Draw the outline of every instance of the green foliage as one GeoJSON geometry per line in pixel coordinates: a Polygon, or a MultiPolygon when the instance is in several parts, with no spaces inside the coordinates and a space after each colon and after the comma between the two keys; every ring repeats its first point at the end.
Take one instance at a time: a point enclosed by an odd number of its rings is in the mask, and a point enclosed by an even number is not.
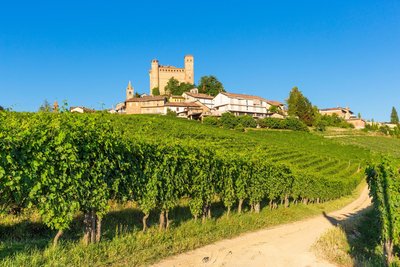
{"type": "Polygon", "coordinates": [[[214,96],[221,92],[225,92],[225,90],[222,83],[214,76],[212,75],[208,76],[205,76],[201,77],[198,87],[200,93],[203,93],[208,94],[214,96]]]}
{"type": "Polygon", "coordinates": [[[50,103],[46,100],[44,100],[43,104],[40,106],[38,111],[41,112],[51,112],[53,109],[50,103]]]}
{"type": "Polygon", "coordinates": [[[330,127],[349,128],[354,128],[354,126],[346,121],[345,119],[338,116],[337,114],[327,115],[326,114],[322,115],[319,114],[316,118],[314,125],[314,126],[318,128],[318,124],[320,127],[323,123],[325,126],[326,127],[330,127]]]}
{"type": "Polygon", "coordinates": [[[221,126],[219,118],[210,116],[209,117],[205,117],[203,120],[203,123],[206,125],[217,126],[217,127],[221,126]]]}
{"type": "Polygon", "coordinates": [[[319,118],[320,119],[317,119],[314,125],[315,126],[315,130],[318,131],[322,132],[326,131],[326,127],[328,126],[328,122],[325,120],[323,120],[319,118]]]}
{"type": "Polygon", "coordinates": [[[297,87],[294,87],[291,91],[289,97],[287,101],[288,107],[288,115],[297,117],[307,125],[309,126],[313,125],[316,115],[316,111],[309,100],[301,93],[297,87]]]}
{"type": "Polygon", "coordinates": [[[165,85],[165,90],[166,94],[171,95],[181,95],[185,92],[187,92],[194,88],[195,86],[192,84],[181,82],[183,83],[181,83],[173,77],[171,77],[168,82],[166,86],[165,85]]]}
{"type": "Polygon", "coordinates": [[[152,89],[152,95],[155,96],[159,96],[160,94],[160,92],[159,87],[156,87],[152,89]]]}
{"type": "Polygon", "coordinates": [[[397,124],[399,123],[399,119],[397,111],[395,108],[396,107],[392,107],[391,116],[391,123],[393,124],[397,124]]]}
{"type": "Polygon", "coordinates": [[[280,113],[280,109],[276,106],[271,105],[269,109],[269,112],[273,113],[277,114],[275,113],[280,113]]]}
{"type": "Polygon", "coordinates": [[[221,124],[224,128],[229,129],[233,129],[242,130],[245,128],[255,128],[257,127],[257,123],[254,118],[248,115],[238,116],[233,115],[232,113],[227,112],[222,114],[221,118],[219,119],[219,123],[214,122],[216,120],[212,119],[206,123],[217,126],[221,124]]]}
{"type": "Polygon", "coordinates": [[[272,118],[266,118],[258,120],[258,123],[261,128],[274,129],[281,129],[299,131],[309,131],[307,125],[298,119],[293,117],[288,117],[284,119],[272,118]]]}
{"type": "Polygon", "coordinates": [[[248,115],[243,115],[245,116],[238,116],[237,118],[239,122],[240,125],[245,128],[255,128],[257,127],[257,123],[254,118],[248,115]]]}
{"type": "Polygon", "coordinates": [[[167,111],[166,115],[169,116],[176,117],[177,115],[177,113],[176,112],[171,110],[171,109],[168,108],[167,111]]]}
{"type": "Polygon", "coordinates": [[[227,129],[234,129],[239,123],[239,121],[235,115],[229,112],[226,112],[222,114],[220,120],[222,126],[227,129]]]}
{"type": "MultiPolygon", "coordinates": [[[[357,172],[358,168],[369,155],[365,150],[352,146],[345,146],[306,132],[251,130],[246,132],[230,131],[190,121],[164,116],[114,116],[110,114],[30,113],[0,113],[0,203],[3,211],[7,212],[28,206],[38,210],[42,220],[50,227],[56,229],[71,229],[71,220],[79,214],[95,213],[99,218],[108,218],[109,203],[133,201],[145,215],[167,212],[176,219],[175,207],[182,202],[187,203],[193,216],[206,218],[216,207],[212,205],[217,198],[229,211],[238,204],[243,204],[243,212],[249,209],[245,206],[249,204],[256,210],[265,202],[276,208],[279,203],[297,203],[301,201],[308,203],[322,202],[348,195],[362,179],[362,174],[357,172]]],[[[168,231],[157,235],[150,229],[150,234],[135,234],[135,238],[152,238],[173,240],[168,231]]],[[[188,222],[193,227],[188,231],[179,233],[184,237],[193,232],[206,233],[205,228],[194,222],[188,222]]],[[[268,215],[268,220],[255,216],[253,226],[276,218],[268,215]]],[[[138,239],[131,239],[128,248],[137,247],[138,239]]],[[[235,225],[236,229],[243,229],[242,225],[226,220],[227,225],[235,225]]],[[[235,126],[241,125],[250,118],[243,116],[235,126]]],[[[101,242],[98,246],[89,246],[92,250],[104,246],[101,242]]],[[[206,227],[215,221],[210,219],[204,223],[206,227]]],[[[148,246],[153,243],[148,240],[142,242],[148,246]]],[[[105,235],[113,231],[108,228],[105,235]]],[[[294,118],[293,123],[298,124],[298,120],[294,118]]],[[[77,228],[83,225],[78,221],[77,228]]]]}
{"type": "Polygon", "coordinates": [[[380,235],[382,241],[384,245],[384,250],[387,257],[388,265],[392,262],[394,254],[394,248],[399,246],[400,242],[400,177],[399,170],[394,167],[394,163],[387,158],[383,158],[379,163],[369,165],[366,170],[367,180],[370,190],[370,195],[372,196],[374,208],[378,214],[380,219],[380,223],[379,228],[381,232],[380,235]]]}
{"type": "Polygon", "coordinates": [[[0,105],[0,111],[4,111],[4,107],[0,105]]]}
{"type": "MultiPolygon", "coordinates": [[[[204,221],[211,213],[211,203],[218,197],[229,210],[237,203],[248,203],[258,212],[262,201],[269,201],[274,207],[281,202],[294,202],[304,199],[308,202],[325,201],[349,194],[361,179],[356,170],[366,156],[363,150],[339,145],[307,133],[252,131],[245,133],[225,130],[165,116],[114,116],[110,114],[32,113],[6,113],[0,113],[0,202],[3,213],[29,206],[37,209],[44,223],[52,229],[61,230],[69,229],[73,220],[78,213],[84,214],[85,234],[89,224],[89,216],[98,220],[107,215],[110,201],[135,201],[145,215],[143,219],[144,226],[149,213],[160,212],[160,226],[162,217],[166,217],[168,226],[167,213],[176,206],[179,201],[186,199],[193,217],[202,216],[204,221]]],[[[220,121],[226,125],[232,125],[236,129],[254,125],[254,119],[248,116],[236,117],[228,113],[220,121]]],[[[301,125],[297,119],[285,120],[285,127],[294,128],[301,125]]]]}

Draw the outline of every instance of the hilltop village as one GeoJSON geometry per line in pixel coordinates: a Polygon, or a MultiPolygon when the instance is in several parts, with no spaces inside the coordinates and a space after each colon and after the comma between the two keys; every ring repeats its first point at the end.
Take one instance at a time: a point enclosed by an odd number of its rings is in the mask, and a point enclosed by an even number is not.
{"type": "MultiPolygon", "coordinates": [[[[200,92],[199,88],[194,87],[194,58],[191,54],[184,57],[184,68],[179,68],[168,65],[160,65],[158,60],[155,59],[151,61],[151,68],[149,71],[149,94],[140,94],[136,93],[130,81],[126,88],[126,92],[125,101],[117,104],[115,109],[111,110],[112,113],[127,114],[175,114],[179,117],[191,119],[202,119],[209,116],[220,117],[223,113],[228,112],[237,116],[248,115],[254,118],[276,118],[283,119],[288,115],[285,106],[282,102],[274,100],[266,99],[262,97],[239,93],[226,92],[222,90],[214,95],[200,92]],[[180,84],[192,85],[192,87],[181,94],[175,95],[168,91],[168,85],[172,80],[180,84]]],[[[356,117],[349,108],[338,107],[334,108],[320,109],[321,115],[335,115],[354,125],[355,128],[364,128],[366,123],[363,119],[356,117]]]]}

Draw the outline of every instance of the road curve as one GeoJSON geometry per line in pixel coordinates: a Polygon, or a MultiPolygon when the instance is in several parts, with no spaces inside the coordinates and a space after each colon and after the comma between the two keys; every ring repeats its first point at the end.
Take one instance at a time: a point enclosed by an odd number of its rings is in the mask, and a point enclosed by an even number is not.
{"type": "Polygon", "coordinates": [[[336,220],[341,220],[351,216],[370,205],[371,201],[368,195],[368,190],[366,186],[359,197],[354,201],[340,210],[331,213],[327,215],[323,215],[300,221],[241,235],[235,238],[224,240],[178,255],[168,258],[154,265],[155,267],[168,266],[180,267],[199,266],[203,267],[212,266],[248,266],[287,267],[315,267],[335,266],[327,262],[317,259],[315,255],[311,252],[311,247],[323,233],[333,226],[336,220]]]}

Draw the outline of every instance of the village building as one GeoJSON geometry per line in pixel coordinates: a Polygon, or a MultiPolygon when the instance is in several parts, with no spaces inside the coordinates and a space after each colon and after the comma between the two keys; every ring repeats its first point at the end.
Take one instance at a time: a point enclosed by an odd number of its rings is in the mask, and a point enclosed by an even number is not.
{"type": "Polygon", "coordinates": [[[349,123],[353,125],[355,129],[364,129],[366,125],[366,121],[363,119],[355,117],[352,117],[352,118],[345,120],[349,123]]]}
{"type": "Polygon", "coordinates": [[[203,113],[207,107],[205,107],[200,104],[193,102],[169,102],[165,104],[164,114],[167,114],[168,110],[169,110],[176,113],[178,117],[180,117],[192,119],[198,119],[203,113]]]}
{"type": "Polygon", "coordinates": [[[334,114],[338,115],[337,116],[346,120],[350,119],[353,115],[353,113],[348,107],[344,108],[340,107],[335,107],[337,108],[331,108],[321,109],[319,110],[320,114],[325,115],[331,116],[334,114]]]}
{"type": "Polygon", "coordinates": [[[181,83],[186,82],[184,83],[194,84],[194,57],[191,55],[186,55],[184,58],[184,68],[179,68],[172,66],[166,66],[160,65],[157,59],[152,60],[151,64],[151,68],[149,72],[150,82],[150,95],[153,95],[153,89],[158,87],[160,95],[166,95],[165,87],[170,79],[173,78],[177,80],[181,83]]]}
{"type": "Polygon", "coordinates": [[[187,102],[197,102],[201,103],[211,109],[214,107],[214,97],[210,95],[201,93],[198,93],[198,89],[197,88],[193,88],[195,89],[192,89],[188,92],[184,92],[182,95],[187,102]]]}
{"type": "Polygon", "coordinates": [[[95,110],[81,106],[78,106],[74,107],[70,107],[70,112],[73,113],[92,113],[96,112],[95,110]]]}
{"type": "Polygon", "coordinates": [[[125,102],[125,113],[128,114],[164,114],[164,106],[168,99],[164,96],[146,96],[144,97],[136,97],[128,99],[125,102]]]}
{"type": "Polygon", "coordinates": [[[367,124],[365,120],[361,118],[358,118],[352,114],[355,114],[351,111],[349,107],[344,108],[342,107],[335,107],[337,108],[332,108],[320,109],[319,111],[321,115],[326,115],[331,116],[336,115],[340,118],[344,119],[348,123],[353,125],[355,129],[364,129],[366,125],[367,124]]]}
{"type": "Polygon", "coordinates": [[[214,99],[214,115],[220,115],[223,113],[228,112],[232,113],[237,116],[244,115],[249,115],[253,117],[260,118],[269,117],[276,113],[270,112],[270,107],[275,106],[282,114],[284,113],[283,104],[277,101],[273,101],[267,100],[261,97],[243,94],[239,94],[224,92],[220,92],[214,99]]]}
{"type": "Polygon", "coordinates": [[[169,95],[168,102],[175,102],[173,103],[177,102],[182,103],[180,102],[185,102],[185,97],[177,95],[171,95],[170,97],[169,95]]]}

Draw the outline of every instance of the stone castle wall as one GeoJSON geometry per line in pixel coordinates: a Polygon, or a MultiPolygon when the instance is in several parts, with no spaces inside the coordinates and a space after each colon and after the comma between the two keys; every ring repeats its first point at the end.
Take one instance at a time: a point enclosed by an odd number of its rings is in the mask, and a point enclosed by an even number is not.
{"type": "Polygon", "coordinates": [[[165,87],[170,79],[173,77],[181,83],[183,82],[187,83],[194,84],[194,57],[189,55],[184,57],[184,62],[185,68],[178,68],[171,66],[165,66],[159,65],[158,60],[153,60],[151,64],[151,68],[149,72],[150,80],[150,95],[152,95],[152,88],[158,87],[161,95],[165,95],[165,87]]]}

